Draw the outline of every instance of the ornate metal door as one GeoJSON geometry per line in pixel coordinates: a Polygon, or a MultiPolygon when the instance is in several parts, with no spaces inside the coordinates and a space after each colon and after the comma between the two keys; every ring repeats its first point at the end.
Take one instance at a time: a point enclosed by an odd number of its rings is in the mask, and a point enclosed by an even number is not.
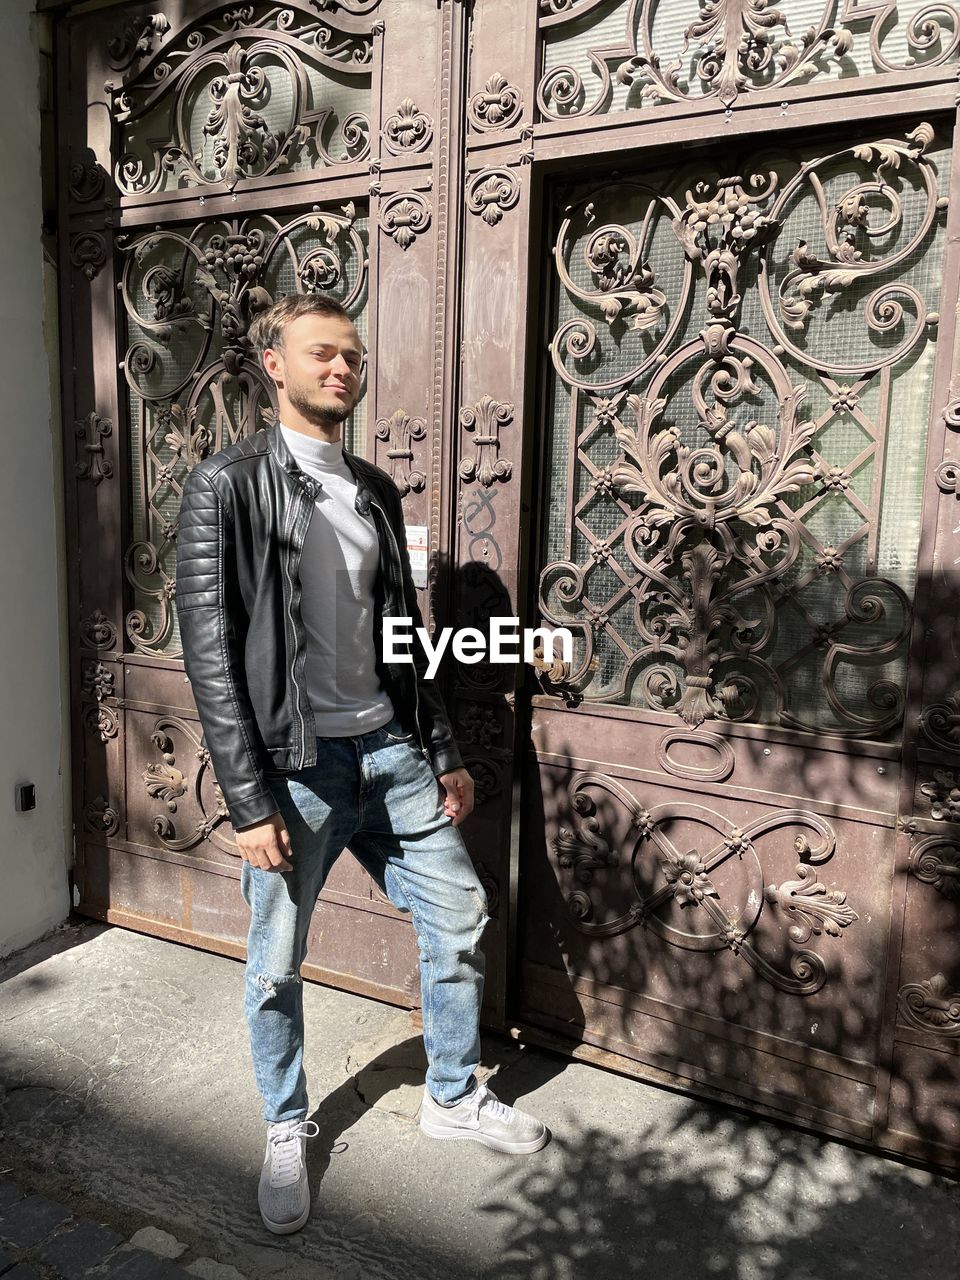
{"type": "MultiPolygon", "coordinates": [[[[536,0],[298,0],[288,3],[163,0],[67,14],[58,22],[65,433],[76,463],[69,479],[78,888],[86,912],[239,955],[244,931],[229,833],[178,656],[172,549],[182,477],[198,457],[270,419],[269,391],[248,359],[245,330],[259,306],[289,289],[330,289],[346,300],[370,346],[367,394],[351,442],[396,475],[411,523],[428,526],[430,621],[480,625],[493,613],[570,626],[577,640],[571,668],[468,666],[446,672],[451,713],[479,800],[464,833],[491,896],[487,1019],[634,1071],[948,1165],[960,1150],[960,783],[960,704],[956,681],[959,381],[957,303],[960,233],[955,116],[960,27],[956,5],[839,0],[536,0]]],[[[307,973],[403,1003],[417,1000],[411,931],[345,858],[320,905],[307,973]]]]}
{"type": "MultiPolygon", "coordinates": [[[[154,6],[119,4],[63,17],[56,27],[62,168],[59,216],[63,249],[64,415],[68,455],[77,459],[69,482],[75,748],[76,886],[82,912],[239,956],[246,930],[232,833],[205,747],[180,656],[173,571],[183,477],[199,459],[274,419],[270,389],[251,356],[246,334],[254,314],[291,291],[330,291],[346,304],[370,350],[364,398],[352,418],[347,444],[390,470],[403,493],[409,523],[427,527],[434,564],[425,614],[435,606],[448,445],[441,428],[451,402],[448,273],[458,206],[448,193],[459,179],[457,98],[466,39],[460,5],[381,0],[293,0],[289,3],[162,0],[154,6]]],[[[305,974],[404,1004],[418,1002],[418,966],[413,931],[348,857],[336,867],[316,913],[305,974]]],[[[487,1017],[503,1017],[497,925],[488,934],[491,957],[487,1017]]]]}
{"type": "Polygon", "coordinates": [[[575,639],[573,664],[540,664],[523,689],[489,695],[471,723],[501,726],[523,760],[515,849],[517,1014],[526,1034],[625,1069],[949,1165],[960,1147],[960,975],[956,777],[955,639],[957,541],[954,384],[957,298],[955,116],[958,28],[955,7],[840,4],[542,0],[537,33],[520,42],[483,16],[473,41],[472,86],[515,114],[495,140],[479,124],[467,135],[468,207],[483,215],[466,228],[463,394],[501,466],[463,488],[461,564],[496,563],[515,529],[526,547],[525,580],[515,588],[529,621],[570,627],[575,639]],[[526,323],[500,284],[514,270],[534,303],[526,323]]]}

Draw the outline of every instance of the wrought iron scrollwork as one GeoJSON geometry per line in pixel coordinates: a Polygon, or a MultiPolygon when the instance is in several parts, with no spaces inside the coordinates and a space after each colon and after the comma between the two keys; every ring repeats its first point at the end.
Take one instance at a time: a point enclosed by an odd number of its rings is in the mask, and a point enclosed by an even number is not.
{"type": "MultiPolygon", "coordinates": [[[[550,120],[667,103],[713,98],[728,111],[743,94],[805,83],[840,66],[848,73],[868,67],[878,73],[950,64],[960,53],[960,9],[955,3],[925,3],[901,24],[895,0],[865,3],[860,0],[825,0],[802,34],[790,29],[788,11],[775,6],[775,0],[670,0],[670,32],[677,29],[677,13],[690,15],[682,30],[679,46],[663,47],[667,0],[623,0],[623,41],[589,43],[587,19],[602,7],[602,0],[541,0],[540,25],[546,36],[544,68],[536,94],[541,115],[550,120]],[[887,51],[895,45],[908,51],[898,62],[887,51]],[[568,44],[566,26],[575,22],[578,28],[568,44]]],[[[612,16],[604,4],[594,21],[612,16]]]]}
{"type": "Polygon", "coordinates": [[[228,820],[228,812],[220,786],[211,780],[209,753],[192,727],[177,716],[163,716],[156,721],[151,738],[161,757],[159,761],[150,762],[142,772],[142,779],[148,795],[163,804],[165,811],[156,815],[153,820],[154,832],[165,847],[180,852],[193,848],[208,838],[225,851],[236,852],[236,844],[218,830],[228,820]],[[175,820],[183,797],[189,797],[192,807],[199,815],[191,828],[184,834],[178,834],[175,820]],[[197,763],[192,779],[180,763],[184,754],[176,745],[172,737],[174,733],[185,739],[185,753],[197,763]]]}
{"type": "Polygon", "coordinates": [[[204,186],[223,183],[231,191],[244,179],[269,176],[288,166],[310,167],[360,161],[370,152],[370,124],[365,109],[345,110],[339,116],[323,101],[326,78],[353,81],[358,108],[368,103],[373,45],[372,30],[345,14],[318,15],[293,4],[250,4],[237,6],[168,34],[160,48],[141,40],[136,68],[119,85],[107,84],[112,114],[123,145],[115,169],[116,184],[123,194],[152,192],[168,183],[204,186]],[[210,106],[204,119],[197,103],[205,97],[210,106]]]}
{"type": "Polygon", "coordinates": [[[774,718],[794,728],[883,737],[903,719],[903,684],[888,673],[905,657],[911,602],[899,582],[877,575],[863,551],[876,544],[886,420],[866,411],[867,396],[923,341],[937,319],[915,286],[889,277],[923,252],[944,202],[929,155],[935,133],[925,122],[900,139],[864,143],[801,165],[785,185],[774,171],[699,182],[679,201],[642,183],[622,183],[595,191],[566,210],[553,251],[556,271],[569,303],[550,344],[554,366],[571,397],[571,422],[587,419],[567,446],[576,452],[574,487],[567,494],[567,557],[548,562],[540,577],[540,612],[578,635],[578,659],[569,679],[593,700],[634,701],[677,713],[692,727],[712,718],[774,718]],[[781,241],[804,194],[819,208],[823,249],[802,241],[785,262],[781,241]],[[861,446],[840,465],[822,444],[834,422],[852,421],[860,433],[861,446]],[[745,330],[743,278],[759,281],[760,312],[773,341],[745,330]],[[849,301],[823,334],[815,313],[819,299],[849,290],[849,301]],[[807,681],[816,668],[819,709],[799,703],[792,686],[807,681]],[[777,639],[787,613],[807,631],[787,652],[777,639]],[[631,224],[602,218],[605,203],[634,201],[631,224]],[[887,668],[853,700],[850,672],[887,668]],[[682,269],[667,263],[666,222],[684,251],[682,269]],[[677,343],[683,326],[694,324],[698,298],[705,313],[699,333],[677,343]],[[834,542],[819,533],[825,514],[843,509],[825,525],[848,531],[834,542]],[[827,407],[814,415],[804,405],[812,384],[827,407]],[[835,351],[862,342],[860,360],[837,361],[835,351]],[[603,680],[588,677],[601,647],[607,655],[603,680]],[[871,176],[850,182],[850,167],[865,167],[871,176]],[[862,473],[873,475],[872,496],[864,495],[862,473]],[[862,285],[872,278],[881,281],[864,299],[862,285]],[[795,381],[796,367],[806,369],[808,382],[795,381]]]}
{"type": "Polygon", "coordinates": [[[125,569],[138,601],[126,618],[126,634],[137,651],[176,658],[173,559],[179,504],[186,475],[200,460],[265,424],[271,409],[271,390],[256,361],[250,360],[249,326],[256,315],[282,293],[324,291],[338,297],[354,314],[361,310],[366,292],[367,250],[353,203],[334,211],[317,207],[283,222],[267,214],[240,220],[220,220],[180,229],[161,229],[118,239],[124,262],[119,288],[128,323],[129,340],[122,366],[128,386],[134,432],[135,538],[126,550],[125,569]]]}
{"type": "Polygon", "coordinates": [[[642,926],[682,950],[717,952],[728,950],[751,966],[766,981],[789,994],[812,995],[824,985],[828,973],[822,956],[805,947],[813,936],[837,938],[859,918],[842,891],[829,889],[816,878],[814,868],[830,861],[836,850],[836,836],[829,822],[807,810],[781,810],[739,828],[719,814],[698,804],[676,803],[645,807],[614,779],[595,771],[576,773],[569,794],[570,805],[581,820],[574,826],[561,826],[553,844],[558,866],[571,872],[575,887],[563,885],[564,896],[576,929],[591,937],[612,937],[642,926]],[[800,860],[796,880],[765,886],[757,847],[766,836],[783,829],[795,829],[794,848],[800,860]],[[595,878],[612,869],[629,867],[631,903],[615,916],[599,920],[595,878]],[[771,911],[787,922],[790,956],[785,969],[769,960],[753,937],[763,911],[771,911]],[[629,818],[628,836],[618,845],[606,830],[598,811],[597,792],[609,799],[629,818]],[[745,870],[751,887],[736,902],[720,888],[718,872],[735,857],[745,870]],[[669,832],[673,821],[697,825],[708,835],[702,846],[694,850],[675,843],[669,832]],[[683,927],[674,923],[676,907],[685,917],[683,927]]]}
{"type": "Polygon", "coordinates": [[[97,835],[107,837],[115,835],[119,832],[121,823],[119,811],[109,803],[108,799],[102,795],[98,795],[85,806],[83,814],[84,825],[87,830],[97,835]]]}

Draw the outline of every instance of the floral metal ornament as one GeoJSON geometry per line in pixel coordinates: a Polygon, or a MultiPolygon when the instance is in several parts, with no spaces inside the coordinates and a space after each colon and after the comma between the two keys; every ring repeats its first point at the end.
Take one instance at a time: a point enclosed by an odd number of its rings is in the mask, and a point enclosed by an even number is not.
{"type": "Polygon", "coordinates": [[[701,904],[705,897],[718,897],[718,892],[706,874],[704,865],[696,850],[681,854],[672,852],[661,859],[660,865],[664,878],[672,888],[675,899],[679,906],[683,907],[701,904]]]}
{"type": "Polygon", "coordinates": [[[156,721],[151,739],[161,755],[161,760],[148,763],[141,774],[149,795],[163,804],[165,812],[156,815],[153,820],[154,832],[165,847],[178,852],[186,851],[211,838],[219,848],[234,853],[237,845],[219,830],[228,820],[228,811],[221,789],[212,777],[209,752],[190,725],[178,717],[164,716],[156,721]],[[186,832],[179,834],[174,820],[186,796],[193,816],[192,826],[188,819],[186,832]],[[197,761],[193,778],[177,763],[179,753],[197,761]],[[175,743],[173,733],[185,740],[182,754],[175,743]]]}
{"type": "Polygon", "coordinates": [[[428,148],[433,138],[433,123],[430,117],[419,109],[413,100],[408,97],[403,100],[396,113],[386,119],[383,129],[383,141],[388,151],[395,155],[420,152],[428,148]]]}
{"type": "Polygon", "coordinates": [[[426,424],[423,418],[411,418],[403,409],[398,409],[388,418],[380,418],[376,424],[376,437],[386,443],[385,455],[389,463],[390,474],[403,498],[412,491],[422,492],[427,478],[424,472],[411,466],[415,457],[412,445],[421,441],[426,437],[426,424]]]}
{"type": "Polygon", "coordinates": [[[70,239],[70,262],[79,269],[88,280],[93,281],[106,261],[106,247],[103,235],[95,232],[81,232],[70,239]]]}
{"type": "Polygon", "coordinates": [[[520,178],[508,168],[500,168],[484,170],[469,179],[467,185],[467,206],[472,213],[477,214],[490,226],[495,226],[501,221],[504,213],[518,204],[520,196],[520,178]]]}
{"type": "Polygon", "coordinates": [[[938,973],[927,980],[903,985],[898,994],[898,1008],[902,1020],[913,1027],[950,1039],[960,1037],[960,993],[952,988],[944,974],[938,973]]]}
{"type": "Polygon", "coordinates": [[[120,827],[120,815],[118,810],[110,804],[107,798],[102,795],[98,795],[85,806],[83,813],[84,828],[97,835],[109,837],[118,834],[120,827]]]}
{"type": "Polygon", "coordinates": [[[777,227],[776,220],[764,212],[773,200],[778,184],[777,174],[752,176],[748,187],[741,178],[724,179],[715,184],[699,182],[694,192],[688,192],[686,207],[673,226],[689,259],[700,263],[707,279],[706,306],[711,315],[735,320],[742,300],[738,283],[740,268],[751,254],[777,227]]]}
{"type": "Polygon", "coordinates": [[[146,58],[154,52],[155,45],[162,41],[170,29],[170,22],[165,14],[159,12],[154,14],[129,17],[107,44],[108,53],[111,63],[115,70],[124,70],[137,60],[146,58]]]}
{"type": "Polygon", "coordinates": [[[382,228],[405,251],[412,245],[418,236],[428,229],[431,221],[431,210],[425,199],[417,193],[398,193],[384,200],[380,208],[379,220],[382,228]]]}
{"type": "Polygon", "coordinates": [[[797,867],[797,880],[766,886],[764,897],[797,922],[790,926],[790,938],[797,943],[805,943],[814,935],[826,934],[838,938],[842,930],[859,919],[858,914],[846,903],[846,892],[829,889],[818,880],[812,868],[804,863],[797,867]]]}
{"type": "Polygon", "coordinates": [[[161,799],[170,813],[177,813],[177,801],[187,792],[183,772],[176,768],[176,759],[172,741],[162,732],[155,732],[150,736],[162,754],[161,762],[152,762],[143,770],[142,777],[148,794],[155,799],[161,799]]]}
{"type": "Polygon", "coordinates": [[[944,897],[950,900],[960,898],[960,847],[953,842],[935,836],[917,844],[911,852],[909,870],[918,880],[930,885],[944,897]]]}
{"type": "Polygon", "coordinates": [[[514,408],[512,404],[500,402],[488,395],[483,395],[476,405],[462,408],[459,415],[459,423],[465,430],[473,433],[474,455],[462,460],[459,467],[460,478],[465,481],[475,480],[486,488],[498,480],[505,481],[510,479],[512,472],[512,462],[499,456],[501,429],[511,424],[513,420],[514,408]]]}
{"type": "Polygon", "coordinates": [[[108,174],[99,163],[94,151],[88,147],[83,150],[82,159],[71,166],[69,171],[68,190],[71,199],[78,203],[85,204],[98,199],[103,195],[108,174]]]}
{"type": "Polygon", "coordinates": [[[475,745],[488,749],[503,736],[503,728],[496,708],[487,703],[461,702],[458,707],[458,737],[468,745],[475,745]]]}
{"type": "Polygon", "coordinates": [[[309,167],[363,160],[370,148],[370,125],[365,111],[347,110],[337,117],[330,106],[315,105],[314,98],[328,73],[354,83],[362,101],[369,100],[373,34],[338,25],[335,17],[306,16],[292,7],[240,5],[169,35],[159,50],[150,47],[121,85],[107,84],[111,111],[120,139],[114,180],[123,194],[141,194],[161,189],[171,176],[178,184],[205,186],[219,183],[231,192],[245,179],[268,176],[293,164],[309,167]],[[282,101],[289,104],[279,128],[269,125],[265,107],[282,101]],[[202,125],[195,104],[201,97],[211,104],[202,125]]]}
{"type": "Polygon", "coordinates": [[[955,774],[945,769],[934,770],[932,782],[923,783],[920,787],[920,792],[930,800],[930,815],[932,819],[960,823],[960,784],[955,774]]]}
{"type": "Polygon", "coordinates": [[[91,412],[84,419],[76,421],[74,425],[78,456],[75,466],[75,476],[81,480],[87,479],[95,488],[105,479],[113,478],[114,471],[113,463],[106,456],[104,441],[112,435],[113,423],[109,418],[102,417],[95,412],[91,412]]]}
{"type": "Polygon", "coordinates": [[[111,664],[98,661],[92,661],[85,664],[82,670],[81,690],[84,696],[94,698],[98,703],[114,696],[115,690],[116,672],[111,664]]]}
{"type": "Polygon", "coordinates": [[[576,929],[591,937],[614,937],[641,926],[682,951],[729,952],[749,964],[763,979],[779,989],[797,995],[811,995],[825,984],[828,971],[821,955],[803,947],[813,936],[837,938],[859,918],[839,890],[829,890],[817,880],[813,868],[830,860],[836,851],[836,833],[822,817],[805,810],[784,810],[753,821],[740,830],[717,813],[698,804],[679,802],[647,807],[615,779],[596,770],[575,773],[567,800],[580,822],[561,824],[552,842],[561,888],[576,929]],[[763,872],[757,849],[775,831],[795,829],[794,850],[802,860],[797,881],[763,889],[763,872]],[[783,912],[792,922],[788,935],[791,954],[785,969],[767,958],[754,934],[764,911],[783,912]],[[677,848],[670,834],[674,822],[701,827],[706,837],[697,849],[677,848]],[[723,879],[724,866],[734,858],[747,872],[747,889],[741,887],[735,898],[723,879]],[[623,827],[613,810],[626,818],[626,833],[618,843],[610,833],[610,826],[623,827]],[[606,908],[605,897],[627,896],[615,913],[606,908]],[[605,872],[617,871],[615,883],[604,886],[605,872]],[[678,927],[673,907],[683,913],[684,925],[678,927]],[[572,872],[572,888],[563,873],[572,872]]]}
{"type": "Polygon", "coordinates": [[[82,719],[85,726],[89,732],[96,734],[102,743],[106,743],[117,736],[119,732],[119,720],[111,706],[105,703],[100,703],[88,707],[84,710],[82,719]]]}
{"type": "Polygon", "coordinates": [[[545,119],[556,120],[673,102],[714,101],[727,112],[747,94],[805,83],[843,67],[845,74],[900,71],[941,66],[955,62],[960,52],[960,14],[955,3],[921,4],[901,16],[893,0],[824,0],[801,20],[808,24],[801,30],[789,27],[790,6],[770,0],[624,0],[621,42],[611,42],[606,20],[603,34],[591,42],[590,25],[614,17],[602,0],[541,0],[540,26],[545,40],[544,70],[537,87],[537,104],[545,119]],[[679,29],[681,34],[667,47],[665,32],[679,29]]]}
{"type": "Polygon", "coordinates": [[[268,214],[155,230],[117,238],[124,265],[118,287],[128,327],[128,345],[122,362],[132,419],[136,426],[132,474],[137,496],[135,534],[125,551],[125,571],[136,601],[125,620],[126,635],[139,653],[177,657],[174,564],[179,503],[187,474],[204,458],[269,423],[271,385],[252,354],[248,328],[257,315],[293,283],[297,292],[329,292],[355,314],[363,304],[367,280],[367,249],[353,202],[336,209],[315,208],[284,222],[268,214]]]}
{"type": "Polygon", "coordinates": [[[564,552],[541,571],[539,609],[546,622],[570,628],[579,643],[570,681],[585,697],[672,710],[693,728],[710,719],[771,719],[794,728],[883,737],[903,719],[903,681],[881,675],[854,707],[840,691],[842,667],[904,661],[911,617],[909,597],[895,581],[862,572],[862,547],[879,522],[879,485],[866,503],[858,473],[868,466],[880,475],[888,427],[867,406],[866,387],[922,344],[937,319],[916,287],[889,274],[921,253],[945,204],[930,153],[934,130],[923,122],[901,138],[866,142],[799,165],[788,182],[772,171],[701,180],[678,198],[643,182],[623,181],[590,192],[565,210],[554,248],[554,266],[565,297],[550,348],[554,369],[571,398],[572,483],[564,478],[564,552]],[[819,209],[823,249],[803,241],[786,259],[780,241],[808,195],[819,209]],[[867,440],[846,460],[821,453],[824,428],[852,418],[867,440]],[[862,324],[869,335],[892,335],[881,345],[870,342],[862,361],[841,360],[839,327],[862,324]],[[839,501],[851,512],[845,536],[817,537],[817,517],[839,501]],[[774,660],[782,617],[792,609],[808,629],[806,637],[774,660]],[[851,290],[855,305],[831,316],[830,342],[825,340],[817,306],[831,292],[851,290]],[[821,709],[814,714],[794,700],[793,681],[815,666],[821,709]],[[814,584],[837,600],[833,617],[814,616],[803,595],[814,584]],[[746,276],[769,332],[742,324],[746,276]],[[893,248],[872,254],[871,242],[903,224],[893,248]],[[815,415],[807,406],[810,384],[826,392],[826,408],[815,415]],[[630,224],[603,215],[607,205],[632,208],[630,224]],[[682,267],[668,263],[670,231],[682,252],[682,267]],[[593,676],[599,653],[607,653],[605,683],[593,676]],[[887,279],[864,298],[863,287],[883,272],[887,279]],[[908,182],[913,195],[909,206],[899,189],[908,182]]]}
{"type": "Polygon", "coordinates": [[[502,74],[495,73],[486,82],[481,90],[470,98],[467,108],[468,118],[475,129],[482,131],[489,131],[507,128],[516,122],[522,113],[523,105],[521,93],[518,88],[510,84],[502,74]]]}
{"type": "Polygon", "coordinates": [[[96,609],[80,623],[80,634],[81,642],[85,647],[106,650],[112,649],[115,645],[118,637],[117,627],[100,609],[96,609]]]}

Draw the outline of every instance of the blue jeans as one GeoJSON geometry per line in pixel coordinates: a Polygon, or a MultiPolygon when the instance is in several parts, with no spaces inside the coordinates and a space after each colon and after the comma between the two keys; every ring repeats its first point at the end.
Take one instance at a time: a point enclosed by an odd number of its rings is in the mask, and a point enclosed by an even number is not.
{"type": "Polygon", "coordinates": [[[240,888],[251,911],[245,980],[245,1009],[257,1086],[264,1100],[264,1118],[271,1122],[305,1117],[308,1109],[303,1057],[304,1023],[300,968],[305,956],[308,930],[315,903],[332,865],[346,845],[397,908],[411,914],[419,945],[424,1042],[428,1063],[426,1085],[437,1102],[448,1103],[470,1091],[480,1054],[479,1017],[485,960],[478,944],[487,920],[487,900],[460,833],[443,810],[440,786],[420,748],[395,719],[382,728],[357,736],[319,739],[317,765],[295,773],[267,775],[290,836],[292,871],[266,872],[243,862],[240,888]]]}

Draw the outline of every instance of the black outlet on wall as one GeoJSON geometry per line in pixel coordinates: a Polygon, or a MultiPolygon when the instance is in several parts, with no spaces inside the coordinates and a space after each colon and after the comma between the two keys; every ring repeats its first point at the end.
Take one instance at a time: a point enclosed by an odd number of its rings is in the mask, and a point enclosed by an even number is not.
{"type": "Polygon", "coordinates": [[[23,784],[17,784],[15,788],[15,807],[17,812],[24,812],[34,810],[36,806],[35,784],[29,783],[23,784]]]}

